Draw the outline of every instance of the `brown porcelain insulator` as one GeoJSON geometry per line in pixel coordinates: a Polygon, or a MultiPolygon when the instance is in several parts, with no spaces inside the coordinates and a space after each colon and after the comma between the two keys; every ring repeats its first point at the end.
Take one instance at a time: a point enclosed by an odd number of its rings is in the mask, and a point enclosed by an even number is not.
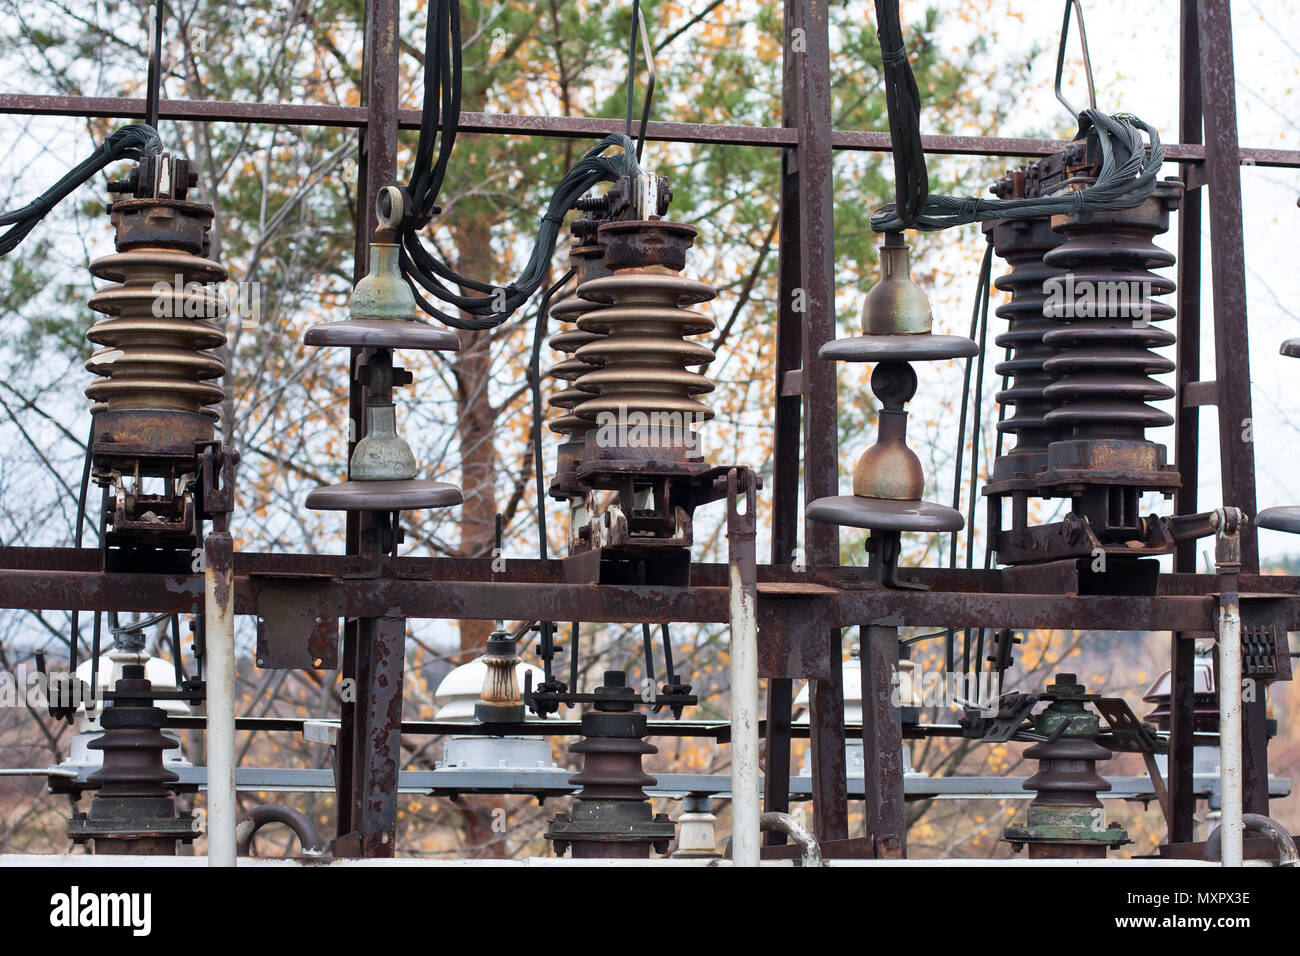
{"type": "Polygon", "coordinates": [[[200,255],[213,213],[210,206],[167,199],[139,199],[115,203],[111,211],[117,230],[117,253],[93,261],[91,273],[111,283],[91,295],[89,307],[104,315],[86,334],[98,347],[85,366],[100,378],[86,390],[96,420],[96,440],[150,446],[185,445],[211,438],[223,390],[214,382],[224,374],[224,363],[213,350],[227,341],[222,326],[227,307],[219,284],[228,274],[219,263],[200,255]]]}
{"type": "Polygon", "coordinates": [[[575,356],[597,367],[581,376],[576,386],[596,393],[574,409],[576,414],[593,423],[606,414],[617,416],[674,414],[677,420],[703,421],[713,417],[711,409],[695,397],[715,388],[706,376],[688,369],[710,363],[715,355],[708,346],[686,340],[716,327],[709,317],[684,307],[713,299],[716,293],[707,283],[681,277],[685,254],[697,232],[693,227],[662,221],[606,222],[597,233],[606,249],[605,262],[612,274],[588,280],[578,290],[583,299],[605,306],[578,319],[579,330],[604,336],[580,347],[575,356]]]}
{"type": "Polygon", "coordinates": [[[571,745],[569,749],[571,753],[583,755],[583,769],[569,779],[569,783],[583,787],[577,797],[587,800],[618,800],[642,802],[647,798],[643,788],[655,785],[656,779],[642,770],[642,757],[658,753],[657,748],[641,739],[610,737],[589,737],[571,745]]]}
{"type": "Polygon", "coordinates": [[[88,776],[88,782],[97,787],[88,812],[78,813],[68,822],[68,835],[77,844],[93,843],[95,853],[159,855],[175,855],[177,841],[191,842],[198,833],[188,813],[177,814],[171,786],[179,777],[164,766],[163,752],[178,745],[176,740],[161,731],[167,714],[150,699],[151,684],[140,664],[127,664],[114,688],[117,697],[103,710],[100,719],[104,734],[90,742],[89,747],[103,752],[103,767],[88,776]]]}
{"type": "MultiPolygon", "coordinates": [[[[576,289],[574,293],[552,306],[549,317],[570,327],[550,336],[549,347],[567,356],[550,369],[549,376],[567,385],[549,398],[549,405],[565,412],[548,425],[556,434],[581,436],[591,423],[571,412],[579,403],[591,397],[592,391],[577,387],[575,383],[580,377],[598,366],[575,356],[578,348],[603,338],[604,334],[571,327],[581,318],[602,306],[578,295],[576,289]]],[[[604,264],[604,249],[597,244],[575,247],[569,257],[578,287],[590,279],[610,275],[604,264]]]]}
{"type": "Polygon", "coordinates": [[[1113,754],[1094,740],[1074,737],[1062,737],[1055,741],[1036,744],[1025,750],[1025,757],[1039,761],[1038,772],[1026,779],[1024,789],[1035,791],[1036,795],[1031,803],[1032,807],[1052,806],[1101,807],[1097,793],[1111,790],[1111,784],[1096,771],[1096,762],[1110,760],[1113,754]]]}
{"type": "Polygon", "coordinates": [[[665,854],[676,827],[664,814],[655,814],[644,789],[657,781],[642,770],[642,758],[658,751],[644,740],[648,727],[645,713],[635,712],[636,692],[627,685],[624,671],[606,671],[603,685],[595,690],[599,699],[581,720],[582,740],[569,748],[571,753],[583,756],[583,770],[569,778],[570,784],[581,786],[572,809],[553,818],[545,835],[559,854],[569,851],[574,858],[647,858],[652,848],[665,854]]]}
{"type": "MultiPolygon", "coordinates": [[[[166,785],[179,779],[177,775],[164,767],[163,752],[177,746],[177,741],[162,732],[161,725],[167,714],[145,699],[138,702],[130,701],[104,708],[101,718],[104,734],[89,743],[89,749],[104,751],[103,767],[89,776],[89,782],[100,784],[97,798],[171,798],[172,792],[166,785]]],[[[122,678],[116,684],[117,693],[148,692],[151,685],[147,680],[122,678]]]]}

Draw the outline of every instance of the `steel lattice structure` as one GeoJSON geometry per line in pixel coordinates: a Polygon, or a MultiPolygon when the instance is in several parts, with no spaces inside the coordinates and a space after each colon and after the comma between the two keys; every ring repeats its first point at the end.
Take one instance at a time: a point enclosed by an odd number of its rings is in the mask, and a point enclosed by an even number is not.
{"type": "MultiPolygon", "coordinates": [[[[784,0],[785,51],[796,29],[804,42],[797,64],[785,56],[781,127],[711,126],[653,121],[646,131],[652,140],[766,147],[782,155],[775,399],[770,561],[757,561],[753,509],[740,511],[733,502],[754,492],[754,474],[739,466],[717,476],[728,492],[729,565],[692,563],[686,585],[605,584],[570,561],[515,559],[499,574],[488,559],[393,557],[377,578],[363,579],[362,520],[349,511],[345,555],[234,552],[228,533],[207,536],[207,563],[229,582],[235,615],[286,614],[285,590],[291,586],[346,623],[342,641],[342,673],[358,680],[359,699],[343,705],[338,743],[336,857],[393,855],[401,733],[465,732],[463,727],[400,720],[406,619],[417,618],[614,622],[733,622],[732,576],[754,600],[758,622],[757,674],[768,682],[764,810],[789,810],[793,681],[811,681],[812,800],[816,834],[825,855],[899,857],[905,849],[904,784],[894,753],[902,736],[890,699],[890,646],[898,626],[1169,631],[1172,674],[1166,854],[1200,855],[1193,838],[1193,638],[1216,631],[1220,607],[1237,594],[1246,625],[1300,630],[1300,579],[1260,575],[1254,527],[1240,529],[1240,574],[1234,580],[1195,572],[1195,542],[1187,539],[1174,549],[1174,572],[1160,574],[1150,594],[1088,594],[1072,561],[986,570],[911,568],[908,575],[927,590],[882,588],[859,568],[840,567],[837,527],[808,519],[799,535],[800,505],[838,494],[836,365],[815,358],[834,337],[834,256],[808,252],[834,249],[832,154],[837,150],[889,151],[889,133],[832,129],[828,0],[784,0]],[[841,659],[841,629],[862,626],[863,736],[865,765],[866,836],[850,835],[841,659]],[[806,310],[793,311],[793,289],[805,291],[806,310]],[[800,538],[806,567],[791,567],[800,538]]],[[[1187,186],[1178,221],[1175,457],[1184,479],[1175,496],[1175,517],[1197,513],[1198,433],[1204,406],[1216,409],[1224,504],[1256,514],[1253,447],[1231,438],[1251,415],[1240,164],[1300,168],[1300,151],[1241,148],[1238,142],[1228,0],[1181,0],[1180,141],[1165,148],[1187,186]],[[1200,279],[1207,264],[1213,282],[1213,332],[1218,343],[1213,369],[1202,369],[1200,279]],[[1211,237],[1208,265],[1200,253],[1203,222],[1211,237]]],[[[360,139],[359,196],[371,197],[397,177],[397,131],[418,128],[421,114],[398,105],[398,0],[367,0],[362,107],[163,100],[160,118],[208,123],[264,123],[356,129],[360,139]]],[[[94,549],[0,547],[0,607],[200,614],[205,608],[204,575],[103,569],[94,549]]],[[[589,138],[621,130],[620,120],[464,113],[460,129],[477,134],[589,138]]],[[[1,93],[0,112],[130,119],[147,115],[144,100],[1,93]]],[[[1244,706],[1244,809],[1266,816],[1269,806],[1264,694],[1244,706]]],[[[927,153],[1048,158],[1068,146],[1057,141],[928,135],[927,153]]],[[[378,214],[368,201],[356,224],[354,277],[365,276],[378,214]]],[[[348,417],[363,420],[364,388],[352,382],[348,417]]],[[[237,726],[267,731],[292,728],[245,718],[237,726]]],[[[496,725],[496,732],[523,731],[522,725],[496,725]]],[[[193,717],[170,726],[202,725],[193,717]]]]}

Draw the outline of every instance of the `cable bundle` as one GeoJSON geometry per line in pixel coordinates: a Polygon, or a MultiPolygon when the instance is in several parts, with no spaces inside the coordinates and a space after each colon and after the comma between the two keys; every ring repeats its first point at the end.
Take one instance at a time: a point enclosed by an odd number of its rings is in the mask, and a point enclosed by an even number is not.
{"type": "Polygon", "coordinates": [[[458,273],[425,249],[418,233],[437,211],[436,203],[459,126],[461,108],[462,72],[459,0],[434,0],[426,26],[423,111],[416,154],[407,188],[412,209],[400,229],[401,265],[422,310],[447,325],[464,330],[485,330],[501,325],[539,289],[556,246],[564,217],[574,204],[597,183],[613,181],[638,169],[631,141],[626,135],[611,135],[589,150],[559,182],[540,221],[536,241],[521,277],[501,288],[458,273]],[[457,309],[484,318],[466,319],[445,313],[420,295],[416,285],[457,309]],[[608,156],[603,154],[616,146],[623,152],[608,156]],[[482,294],[464,295],[461,288],[482,294]]]}
{"type": "Polygon", "coordinates": [[[920,100],[917,85],[905,52],[897,0],[876,0],[877,23],[884,69],[887,105],[895,169],[896,201],[878,208],[871,216],[871,227],[878,232],[891,232],[905,229],[938,230],[989,219],[1026,219],[1062,213],[1075,214],[1088,210],[1131,208],[1141,204],[1153,191],[1165,157],[1157,130],[1131,114],[1108,114],[1089,108],[1079,113],[1080,137],[1095,129],[1104,161],[1095,182],[1083,190],[1030,199],[992,199],[929,195],[920,128],[920,100]]]}
{"type": "MultiPolygon", "coordinates": [[[[895,169],[896,203],[883,208],[902,210],[897,217],[902,224],[891,228],[895,230],[912,224],[926,205],[929,185],[919,123],[921,103],[919,90],[907,57],[902,32],[898,0],[876,0],[877,28],[885,80],[886,103],[891,135],[891,143],[895,169]]],[[[885,231],[875,223],[878,212],[872,216],[872,227],[877,231],[885,231]]]]}
{"type": "Polygon", "coordinates": [[[122,159],[138,159],[147,154],[161,152],[162,146],[159,135],[153,127],[145,124],[130,124],[115,131],[85,160],[66,174],[56,184],[25,206],[0,215],[0,224],[13,226],[0,237],[0,256],[6,255],[20,244],[38,223],[60,202],[110,164],[122,159]]]}

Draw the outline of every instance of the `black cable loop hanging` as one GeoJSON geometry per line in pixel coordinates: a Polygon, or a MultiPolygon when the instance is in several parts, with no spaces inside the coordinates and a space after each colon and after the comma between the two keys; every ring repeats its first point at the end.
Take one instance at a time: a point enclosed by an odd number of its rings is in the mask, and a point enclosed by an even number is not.
{"type": "Polygon", "coordinates": [[[586,153],[558,183],[539,222],[535,242],[521,276],[501,287],[461,274],[427,249],[418,235],[437,211],[437,201],[458,132],[462,97],[462,66],[459,0],[437,0],[431,6],[426,26],[423,106],[418,145],[406,188],[410,198],[410,212],[399,228],[400,265],[422,311],[452,328],[468,331],[481,331],[499,327],[541,287],[565,217],[577,200],[600,182],[611,182],[639,171],[631,138],[621,134],[608,136],[586,153]],[[453,307],[470,317],[446,313],[422,293],[453,307]],[[621,153],[604,155],[615,147],[621,153]]]}

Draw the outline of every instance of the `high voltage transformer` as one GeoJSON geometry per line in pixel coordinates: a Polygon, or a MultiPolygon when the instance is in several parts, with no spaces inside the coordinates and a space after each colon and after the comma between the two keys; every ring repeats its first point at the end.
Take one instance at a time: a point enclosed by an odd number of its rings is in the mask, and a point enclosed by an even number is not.
{"type": "MultiPolygon", "coordinates": [[[[876,0],[890,134],[838,131],[852,147],[893,152],[895,200],[871,215],[880,263],[852,335],[835,337],[829,33],[821,0],[789,0],[783,116],[791,136],[737,127],[650,126],[654,52],[638,4],[632,6],[627,112],[551,189],[523,273],[506,285],[460,273],[427,244],[464,114],[458,0],[430,0],[423,63],[423,102],[409,176],[397,176],[396,0],[368,4],[364,109],[336,108],[363,129],[357,275],[345,318],[313,324],[302,342],[346,356],[350,424],[345,479],[311,490],[301,508],[336,514],[346,554],[286,554],[235,550],[240,435],[220,438],[228,355],[227,268],[211,254],[215,185],[163,140],[159,119],[180,118],[175,104],[160,102],[156,63],[141,123],[117,131],[86,161],[30,205],[1,217],[0,254],[16,247],[60,201],[102,169],[130,161],[110,184],[114,252],[88,264],[102,283],[88,301],[86,395],[92,420],[77,514],[101,529],[99,548],[0,548],[0,606],[73,612],[66,670],[49,674],[49,714],[77,725],[79,749],[58,767],[35,769],[75,801],[66,836],[93,854],[175,855],[200,838],[212,865],[231,865],[268,823],[296,830],[302,860],[399,856],[398,794],[526,794],[558,799],[544,829],[551,848],[569,859],[798,860],[804,865],[908,856],[907,801],[941,796],[1029,796],[1000,838],[1025,860],[1117,861],[1139,852],[1103,798],[1155,801],[1166,825],[1156,857],[1240,864],[1245,856],[1295,861],[1295,845],[1269,806],[1290,782],[1268,772],[1268,684],[1291,679],[1288,630],[1300,628],[1300,583],[1291,575],[1259,576],[1255,529],[1300,532],[1300,507],[1256,511],[1252,444],[1223,442],[1221,502],[1197,502],[1197,417],[1187,413],[1211,404],[1223,433],[1251,419],[1238,162],[1227,4],[1207,1],[1183,22],[1201,48],[1182,64],[1184,139],[1231,127],[1204,145],[1164,146],[1155,127],[1128,113],[1069,107],[1079,130],[1071,142],[926,136],[896,1],[876,0]],[[456,351],[533,304],[532,376],[537,557],[419,557],[403,552],[405,515],[455,513],[474,491],[431,478],[404,436],[402,388],[436,389],[416,379],[409,353],[456,351]],[[646,139],[765,143],[782,150],[773,461],[713,461],[701,444],[714,416],[710,301],[725,299],[698,228],[674,218],[672,184],[643,158],[646,139]],[[1015,690],[1016,645],[1026,630],[1172,633],[1169,671],[1146,694],[1156,708],[1144,719],[1122,698],[1060,671],[1044,687],[1015,690]],[[289,791],[307,786],[291,770],[237,766],[236,730],[295,730],[333,748],[334,832],[324,835],[298,811],[269,803],[238,813],[240,790],[289,791]],[[336,712],[288,722],[291,728],[235,713],[236,616],[256,619],[256,666],[317,670],[353,688],[336,712]],[[448,676],[445,693],[453,699],[432,722],[403,719],[403,681],[408,620],[488,620],[497,622],[481,658],[448,676]],[[969,335],[937,333],[929,294],[911,274],[916,234],[960,227],[987,239],[969,335]],[[931,478],[908,441],[909,409],[938,407],[934,362],[962,362],[963,380],[952,503],[926,500],[931,478]],[[988,746],[1017,742],[1033,766],[1022,778],[969,780],[964,790],[913,770],[908,741],[955,737],[988,746]],[[682,626],[724,624],[728,633],[730,695],[725,719],[701,717],[682,626]],[[836,376],[840,363],[867,365],[875,440],[839,475],[836,376]],[[926,155],[954,151],[1025,158],[974,197],[930,193],[926,155]],[[604,667],[598,683],[582,681],[582,625],[629,624],[639,628],[644,680],[604,667]],[[652,739],[704,736],[729,749],[728,774],[651,774],[652,739]],[[1201,195],[1209,193],[1215,371],[1203,380],[1196,345],[1200,333],[1201,195]],[[918,640],[943,642],[943,684],[962,688],[948,719],[925,719],[927,679],[909,657],[918,640]],[[449,736],[444,761],[432,772],[409,769],[402,737],[449,736]],[[713,513],[725,529],[726,563],[706,563],[694,531],[697,513],[713,513]],[[984,387],[996,389],[996,451],[981,482],[979,422],[984,387]],[[865,560],[842,565],[839,528],[865,531],[865,560]],[[545,531],[548,499],[564,516],[563,553],[552,555],[545,531]],[[185,759],[172,732],[203,731],[204,766],[185,759]],[[908,567],[918,541],[948,544],[946,559],[908,567]],[[146,628],[169,631],[170,662],[145,652],[146,628]],[[639,122],[632,107],[639,55],[651,76],[639,122]],[[1134,753],[1145,774],[1107,776],[1107,761],[1134,753]],[[770,521],[771,562],[757,556],[760,500],[770,521]],[[557,765],[548,741],[568,737],[576,774],[557,765]],[[1197,835],[1198,799],[1219,813],[1219,828],[1197,835]],[[810,738],[806,769],[792,768],[792,739],[810,738]],[[794,719],[794,680],[805,680],[806,724],[794,719]],[[979,500],[986,546],[978,567],[972,554],[979,500]],[[730,840],[719,839],[714,801],[726,801],[730,840]],[[89,659],[82,659],[78,615],[91,615],[89,659]],[[1213,551],[1214,573],[1195,574],[1200,549],[1213,551]],[[1159,244],[1178,215],[1177,254],[1159,244]],[[549,384],[542,385],[544,331],[549,323],[549,384]],[[842,636],[856,628],[857,650],[846,662],[842,636]],[[546,455],[542,426],[559,439],[546,455]],[[959,567],[958,540],[965,535],[967,562],[959,567]]],[[[0,110],[116,115],[111,103],[0,95],[0,110]]],[[[248,104],[244,121],[326,123],[315,106],[248,104]]],[[[498,131],[578,136],[562,117],[503,118],[498,131]]],[[[1267,162],[1300,167],[1300,154],[1271,150],[1267,162]]]]}

